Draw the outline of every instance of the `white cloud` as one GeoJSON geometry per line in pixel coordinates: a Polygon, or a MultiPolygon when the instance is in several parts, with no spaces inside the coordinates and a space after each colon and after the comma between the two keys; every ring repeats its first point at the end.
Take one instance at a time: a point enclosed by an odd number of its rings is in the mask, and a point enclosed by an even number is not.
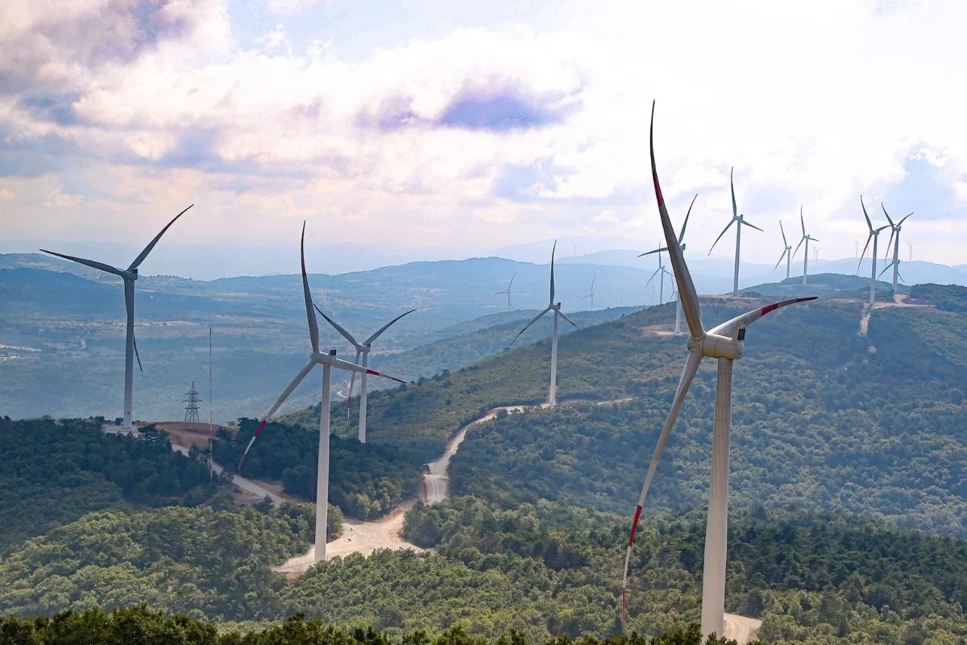
{"type": "MultiPolygon", "coordinates": [[[[957,31],[967,18],[967,7],[949,0],[881,7],[872,1],[819,0],[807,6],[756,0],[739,3],[571,2],[553,29],[510,23],[491,28],[459,28],[440,38],[417,37],[375,49],[362,59],[343,59],[325,37],[297,41],[283,23],[259,37],[253,50],[234,47],[224,0],[168,0],[153,14],[160,36],[147,41],[132,13],[133,0],[83,0],[60,12],[43,11],[43,3],[14,0],[0,16],[0,60],[20,46],[23,81],[63,96],[25,102],[23,88],[0,89],[0,145],[55,140],[68,142],[78,162],[61,173],[80,173],[99,188],[100,201],[199,201],[198,227],[240,240],[250,234],[285,236],[284,228],[264,223],[280,216],[352,222],[339,232],[349,241],[425,246],[496,246],[512,231],[518,240],[559,233],[653,236],[657,230],[647,165],[648,110],[657,97],[656,145],[660,172],[676,218],[699,190],[689,242],[707,249],[729,213],[728,172],[735,165],[738,208],[769,231],[748,249],[751,259],[771,259],[778,217],[793,225],[801,204],[826,257],[853,254],[851,231],[863,232],[856,201],[861,192],[874,202],[906,179],[905,163],[911,156],[927,162],[945,187],[950,213],[966,205],[967,131],[961,126],[967,95],[954,79],[967,64],[957,31]],[[97,50],[97,43],[112,36],[121,42],[110,57],[97,50]],[[101,180],[79,170],[93,165],[103,172],[101,180]]],[[[47,215],[36,203],[22,209],[17,231],[26,231],[47,215]]],[[[307,7],[305,0],[266,0],[269,10],[289,14],[307,7]]],[[[920,256],[932,254],[927,236],[917,241],[920,256]]],[[[967,243],[967,227],[955,230],[953,240],[967,243]]],[[[22,195],[15,177],[8,189],[22,195]]]]}

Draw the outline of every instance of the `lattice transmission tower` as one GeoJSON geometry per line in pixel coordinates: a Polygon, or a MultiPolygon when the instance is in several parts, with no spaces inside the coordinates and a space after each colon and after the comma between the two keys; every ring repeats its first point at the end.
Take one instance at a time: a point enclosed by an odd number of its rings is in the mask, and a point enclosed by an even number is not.
{"type": "Polygon", "coordinates": [[[199,398],[199,394],[195,387],[194,381],[192,381],[190,389],[183,400],[186,404],[185,410],[186,410],[184,421],[188,422],[199,423],[198,405],[200,400],[199,398]]]}

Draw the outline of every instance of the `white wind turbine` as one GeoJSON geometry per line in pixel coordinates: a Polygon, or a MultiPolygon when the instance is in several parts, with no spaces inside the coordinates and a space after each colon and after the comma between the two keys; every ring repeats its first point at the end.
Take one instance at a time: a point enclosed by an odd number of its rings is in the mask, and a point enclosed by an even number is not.
{"type": "MultiPolygon", "coordinates": [[[[687,247],[684,241],[684,237],[691,211],[697,198],[698,194],[696,194],[691,201],[678,237],[679,245],[683,255],[687,247]]],[[[681,333],[682,307],[680,297],[676,288],[673,293],[677,300],[675,328],[673,333],[677,334],[681,333]]],[[[651,251],[639,254],[638,258],[650,254],[659,253],[659,262],[661,265],[660,252],[666,252],[669,250],[664,246],[659,243],[659,248],[651,251]]]]}
{"type": "Polygon", "coordinates": [[[507,289],[500,291],[494,293],[494,295],[502,295],[506,294],[507,298],[507,309],[510,310],[511,308],[511,291],[513,282],[516,276],[516,271],[512,276],[512,277],[508,285],[507,289]]]}
{"type": "Polygon", "coordinates": [[[802,284],[807,285],[808,265],[809,243],[811,241],[818,242],[819,240],[808,235],[805,228],[803,214],[803,208],[801,205],[801,215],[802,237],[793,253],[793,257],[795,256],[803,242],[805,242],[805,244],[803,278],[802,284]]]}
{"type": "Polygon", "coordinates": [[[734,167],[730,172],[730,182],[733,216],[729,223],[716,239],[709,251],[709,256],[717,243],[732,225],[734,223],[738,222],[736,233],[736,246],[734,266],[733,297],[738,296],[738,290],[739,273],[740,261],[741,231],[743,224],[762,232],[762,229],[744,220],[744,215],[738,214],[732,177],[734,171],[734,167]]]}
{"type": "Polygon", "coordinates": [[[289,396],[318,363],[323,366],[320,418],[320,430],[318,460],[314,556],[315,564],[326,559],[326,536],[328,511],[329,463],[330,441],[331,372],[333,367],[349,371],[378,376],[405,383],[400,379],[336,358],[336,350],[331,350],[327,353],[322,353],[319,348],[319,332],[307,276],[304,254],[304,223],[300,247],[302,280],[312,353],[308,362],[300,371],[275,402],[261,418],[257,428],[238,463],[237,470],[241,471],[245,458],[270,419],[289,396]]]}
{"type": "Polygon", "coordinates": [[[589,293],[585,296],[580,299],[582,301],[590,299],[590,306],[592,311],[594,308],[594,286],[596,279],[596,275],[592,280],[589,293]]]}
{"type": "Polygon", "coordinates": [[[138,268],[168,229],[188,210],[194,205],[192,204],[177,215],[158,233],[136,258],[127,269],[121,269],[99,262],[62,254],[43,249],[39,249],[45,253],[88,266],[121,277],[123,281],[126,311],[125,375],[124,388],[123,429],[132,429],[133,381],[133,363],[136,356],[139,368],[143,371],[137,351],[134,328],[135,288],[135,282],[138,278],[138,268]]]}
{"type": "Polygon", "coordinates": [[[791,255],[792,247],[788,243],[780,220],[780,228],[784,245],[784,250],[773,270],[775,271],[785,257],[787,264],[786,279],[790,278],[791,263],[792,253],[791,255]]]}
{"type": "Polygon", "coordinates": [[[554,258],[556,250],[556,239],[552,251],[550,270],[550,286],[549,305],[527,324],[522,329],[513,339],[510,346],[532,325],[547,313],[554,311],[551,351],[551,369],[548,404],[552,406],[557,404],[557,366],[558,344],[558,316],[562,318],[577,329],[577,325],[562,312],[560,302],[555,303],[554,258]]]}
{"type": "Polygon", "coordinates": [[[671,408],[658,440],[639,498],[628,542],[622,587],[622,620],[626,623],[628,573],[635,534],[648,490],[658,465],[661,455],[688,391],[703,358],[708,357],[718,359],[711,474],[703,576],[702,628],[703,640],[711,634],[723,635],[727,532],[729,456],[731,422],[732,374],[733,361],[742,358],[747,327],[763,316],[781,307],[816,299],[811,297],[783,301],[753,310],[706,331],[701,320],[698,296],[676,239],[661,192],[654,155],[653,129],[654,103],[650,133],[650,153],[654,186],[663,230],[689,330],[687,345],[689,353],[671,408]]]}
{"type": "Polygon", "coordinates": [[[890,227],[890,225],[885,225],[876,229],[874,229],[866,211],[862,196],[860,196],[861,205],[866,222],[869,230],[869,234],[866,243],[860,256],[857,272],[859,271],[861,264],[871,240],[873,241],[871,260],[872,264],[871,273],[871,279],[869,301],[870,306],[874,303],[875,299],[876,268],[877,256],[878,236],[880,232],[890,227]]]}
{"type": "Polygon", "coordinates": [[[893,244],[893,258],[891,263],[884,268],[880,275],[892,266],[893,270],[892,285],[892,291],[895,295],[897,291],[898,278],[902,277],[899,273],[899,238],[902,225],[905,220],[914,214],[913,212],[909,213],[896,223],[891,219],[881,201],[881,207],[891,226],[891,234],[888,242],[886,260],[889,256],[890,245],[893,244]]]}
{"type": "MultiPolygon", "coordinates": [[[[362,357],[361,367],[368,368],[369,358],[372,343],[390,327],[406,315],[413,313],[417,309],[412,309],[398,316],[386,324],[360,344],[349,332],[339,325],[316,306],[315,308],[323,318],[355,348],[356,352],[354,363],[358,365],[362,357]]],[[[367,403],[367,373],[362,371],[361,380],[358,438],[361,443],[366,443],[367,403]]],[[[347,416],[351,405],[352,394],[356,372],[352,372],[349,394],[347,398],[347,416]]]]}
{"type": "Polygon", "coordinates": [[[659,305],[664,304],[663,294],[664,280],[666,275],[672,278],[672,273],[668,271],[662,261],[661,253],[659,251],[658,256],[658,267],[646,283],[645,288],[649,286],[655,277],[658,276],[660,281],[659,296],[659,305]]]}

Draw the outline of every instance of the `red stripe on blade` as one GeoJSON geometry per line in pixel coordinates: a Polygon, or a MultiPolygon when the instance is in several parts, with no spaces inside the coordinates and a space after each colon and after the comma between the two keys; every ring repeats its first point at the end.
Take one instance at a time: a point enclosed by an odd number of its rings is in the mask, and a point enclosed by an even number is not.
{"type": "Polygon", "coordinates": [[[764,307],[763,307],[761,311],[762,315],[765,315],[774,311],[779,307],[779,303],[774,303],[764,307]]]}
{"type": "Polygon", "coordinates": [[[639,504],[636,508],[636,510],[632,526],[628,543],[629,547],[633,546],[634,539],[636,534],[642,509],[642,508],[639,504]]]}

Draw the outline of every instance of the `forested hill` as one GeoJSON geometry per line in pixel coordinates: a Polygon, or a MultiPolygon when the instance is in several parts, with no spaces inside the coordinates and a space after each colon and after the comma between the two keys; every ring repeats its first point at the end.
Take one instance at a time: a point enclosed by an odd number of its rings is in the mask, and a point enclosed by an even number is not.
{"type": "MultiPolygon", "coordinates": [[[[748,330],[745,357],[735,367],[731,500],[738,505],[754,503],[840,509],[958,535],[967,535],[967,460],[965,390],[967,379],[967,315],[931,307],[888,306],[871,311],[867,337],[859,334],[864,308],[859,300],[828,299],[786,309],[767,316],[748,330]]],[[[560,341],[560,399],[596,401],[635,398],[624,405],[562,407],[513,415],[471,431],[451,465],[451,484],[456,492],[524,499],[550,498],[629,513],[686,357],[683,338],[655,335],[654,329],[667,329],[675,314],[671,304],[567,335],[560,341]]],[[[498,405],[542,403],[546,398],[549,364],[549,341],[507,351],[468,368],[370,397],[370,441],[398,446],[427,460],[440,454],[447,438],[461,425],[498,405]]],[[[715,367],[706,360],[683,411],[656,482],[649,509],[698,507],[704,504],[709,459],[715,367]]],[[[704,300],[702,317],[709,325],[755,306],[762,301],[704,300]]],[[[318,410],[289,419],[316,428],[318,410]]]]}

